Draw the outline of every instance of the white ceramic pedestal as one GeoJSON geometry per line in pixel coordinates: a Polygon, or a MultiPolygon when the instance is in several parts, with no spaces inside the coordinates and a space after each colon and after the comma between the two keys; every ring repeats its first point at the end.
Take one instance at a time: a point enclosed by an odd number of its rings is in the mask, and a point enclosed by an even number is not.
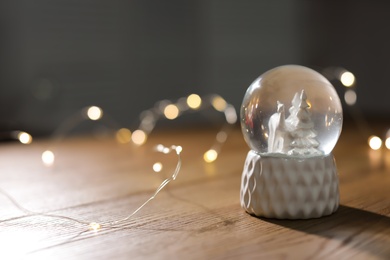
{"type": "Polygon", "coordinates": [[[247,156],[243,171],[242,178],[240,200],[241,198],[241,206],[249,213],[261,217],[284,219],[303,219],[316,218],[331,214],[337,210],[339,203],[339,195],[337,171],[334,159],[332,154],[304,159],[287,157],[262,157],[254,151],[250,151],[247,156]]]}

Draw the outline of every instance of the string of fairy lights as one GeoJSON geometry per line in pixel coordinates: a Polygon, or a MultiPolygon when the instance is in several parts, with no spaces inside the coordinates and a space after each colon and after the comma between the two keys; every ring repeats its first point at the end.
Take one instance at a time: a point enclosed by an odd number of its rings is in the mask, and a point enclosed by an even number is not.
{"type": "MultiPolygon", "coordinates": [[[[220,96],[215,94],[203,97],[203,98],[196,94],[192,94],[188,96],[180,98],[175,102],[164,100],[156,102],[155,106],[147,110],[143,111],[140,115],[140,123],[137,129],[132,131],[128,128],[120,128],[115,133],[115,137],[118,142],[122,144],[126,144],[131,143],[137,146],[145,144],[149,135],[152,133],[159,119],[174,120],[187,113],[196,111],[197,112],[211,108],[224,114],[226,123],[216,135],[215,141],[211,147],[204,153],[203,158],[205,162],[210,163],[216,160],[220,152],[223,145],[226,141],[231,128],[237,121],[237,112],[233,105],[229,104],[220,96]]],[[[65,121],[55,132],[52,138],[56,140],[61,140],[75,127],[84,120],[98,121],[103,119],[105,113],[102,108],[95,106],[90,106],[83,109],[65,121]]],[[[45,150],[42,154],[42,163],[47,166],[52,166],[55,161],[55,153],[51,150],[45,150]]],[[[24,132],[20,139],[19,137],[20,142],[27,144],[32,142],[32,136],[24,132]],[[27,143],[22,138],[28,139],[27,143]]],[[[156,171],[161,170],[161,164],[156,164],[152,167],[156,171]]]]}
{"type": "MultiPolygon", "coordinates": [[[[121,128],[115,132],[115,136],[117,141],[122,144],[131,143],[135,145],[140,146],[144,144],[156,125],[157,121],[162,118],[173,120],[177,118],[189,110],[195,111],[199,111],[207,108],[212,107],[217,111],[224,113],[227,125],[234,125],[237,120],[237,116],[235,108],[229,104],[219,95],[213,95],[207,96],[202,99],[198,94],[192,94],[185,98],[181,98],[175,103],[165,100],[157,102],[155,107],[145,111],[140,114],[141,123],[138,128],[132,132],[127,128],[121,128]]],[[[102,119],[104,114],[103,109],[97,106],[90,106],[82,109],[75,115],[64,121],[60,127],[54,133],[52,139],[63,139],[68,133],[71,130],[84,120],[98,121],[102,119]]],[[[205,162],[213,162],[217,157],[221,147],[227,138],[229,127],[223,127],[223,129],[216,134],[216,142],[204,155],[205,162]]],[[[18,141],[23,144],[32,144],[33,138],[29,133],[22,131],[12,131],[9,137],[18,141]]],[[[42,160],[45,165],[49,166],[53,164],[55,159],[54,151],[47,150],[42,153],[42,160]]]]}
{"type": "MultiPolygon", "coordinates": [[[[141,123],[138,128],[132,132],[127,128],[122,128],[116,131],[116,138],[119,143],[132,143],[138,146],[143,145],[154,128],[158,119],[163,118],[170,120],[174,120],[188,110],[199,110],[206,107],[205,104],[209,104],[216,110],[225,114],[227,123],[234,124],[237,120],[237,115],[233,106],[229,104],[219,95],[211,95],[202,99],[198,94],[192,94],[187,97],[180,98],[176,103],[165,100],[157,102],[155,107],[145,111],[140,114],[141,123]]],[[[356,90],[357,89],[356,78],[352,72],[340,67],[329,67],[322,70],[322,72],[330,81],[337,80],[342,84],[344,92],[343,99],[346,105],[350,110],[351,114],[361,131],[368,136],[368,146],[373,150],[378,150],[384,147],[390,150],[390,128],[383,137],[373,135],[369,125],[366,121],[356,104],[358,96],[356,90]]],[[[217,144],[204,153],[204,160],[207,162],[212,162],[217,159],[220,148],[225,141],[227,136],[226,132],[221,130],[216,137],[217,144]]],[[[97,106],[85,107],[81,112],[82,118],[95,121],[100,120],[103,116],[103,109],[97,106]]],[[[11,138],[18,140],[23,144],[30,144],[33,139],[29,133],[22,131],[12,131],[11,138]]],[[[42,154],[42,160],[45,165],[49,166],[54,163],[55,156],[52,151],[48,150],[42,154]]],[[[153,167],[158,169],[159,167],[153,167]]]]}
{"type": "MultiPolygon", "coordinates": [[[[225,118],[225,124],[216,135],[213,145],[204,153],[203,158],[205,162],[210,163],[216,160],[220,152],[223,145],[226,141],[231,128],[237,121],[237,114],[234,106],[228,103],[220,96],[215,94],[204,97],[194,94],[180,98],[175,102],[167,100],[158,101],[153,108],[143,111],[140,115],[140,122],[137,128],[133,132],[128,128],[120,128],[114,132],[116,141],[122,144],[132,144],[136,146],[140,146],[146,143],[148,136],[151,134],[159,119],[174,120],[180,116],[190,112],[198,112],[202,110],[213,108],[215,110],[224,114],[225,118]]],[[[35,212],[25,208],[16,201],[5,191],[0,188],[0,192],[12,202],[19,209],[26,213],[26,217],[31,216],[42,216],[65,219],[89,226],[88,230],[98,231],[102,228],[111,228],[125,223],[151,201],[167,184],[176,179],[181,167],[181,159],[180,155],[183,149],[180,145],[174,145],[167,147],[160,144],[155,147],[156,152],[167,154],[174,152],[178,155],[178,159],[175,170],[171,176],[163,181],[152,196],[126,217],[118,220],[102,223],[86,221],[65,216],[35,212]]],[[[52,141],[60,141],[66,137],[69,133],[72,130],[85,120],[98,121],[106,118],[111,124],[114,120],[104,113],[103,109],[97,106],[90,106],[82,109],[67,119],[56,129],[51,137],[52,141]]],[[[41,158],[42,162],[45,166],[50,167],[54,165],[56,156],[53,149],[47,149],[42,154],[41,158]]],[[[23,144],[32,144],[33,138],[29,133],[21,131],[12,132],[11,137],[18,140],[23,144]]],[[[152,165],[153,172],[160,172],[164,166],[161,162],[157,162],[152,165]]]]}
{"type": "MultiPolygon", "coordinates": [[[[169,147],[166,147],[161,144],[156,146],[155,151],[160,153],[167,154],[174,152],[176,153],[178,158],[177,163],[175,169],[170,177],[166,178],[157,188],[152,196],[148,199],[135,210],[124,218],[118,220],[108,221],[100,223],[87,221],[76,218],[60,215],[45,213],[38,212],[29,210],[24,207],[19,203],[10,195],[4,190],[0,188],[0,193],[10,200],[17,208],[26,214],[26,215],[22,217],[40,216],[52,218],[63,219],[75,222],[87,226],[87,230],[97,231],[103,228],[114,228],[118,227],[122,224],[126,224],[126,222],[144,207],[159,194],[162,189],[172,181],[176,179],[180,171],[182,162],[181,161],[181,157],[180,155],[183,149],[179,146],[173,145],[169,147]]],[[[0,222],[4,222],[7,220],[3,220],[0,222]]]]}
{"type": "Polygon", "coordinates": [[[374,150],[378,150],[385,147],[390,151],[390,128],[385,135],[381,137],[373,134],[372,135],[373,131],[370,126],[367,122],[362,113],[356,105],[358,97],[356,91],[357,87],[355,75],[351,72],[343,68],[339,67],[328,67],[321,72],[330,80],[338,80],[342,84],[344,92],[343,100],[349,109],[350,113],[357,125],[360,130],[364,135],[368,136],[367,142],[370,149],[374,150]]]}

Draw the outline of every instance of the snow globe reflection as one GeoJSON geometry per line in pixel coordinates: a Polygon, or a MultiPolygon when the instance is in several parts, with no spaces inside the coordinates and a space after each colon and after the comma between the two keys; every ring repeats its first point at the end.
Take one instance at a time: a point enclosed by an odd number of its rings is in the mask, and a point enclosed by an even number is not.
{"type": "Polygon", "coordinates": [[[328,80],[315,71],[305,67],[296,65],[287,65],[275,68],[263,74],[251,84],[244,97],[241,109],[241,124],[244,137],[250,148],[244,167],[241,186],[241,205],[248,213],[258,216],[277,218],[302,219],[318,217],[331,214],[337,209],[339,198],[337,171],[333,156],[331,152],[339,137],[342,126],[342,109],[340,101],[335,90],[328,80]]]}

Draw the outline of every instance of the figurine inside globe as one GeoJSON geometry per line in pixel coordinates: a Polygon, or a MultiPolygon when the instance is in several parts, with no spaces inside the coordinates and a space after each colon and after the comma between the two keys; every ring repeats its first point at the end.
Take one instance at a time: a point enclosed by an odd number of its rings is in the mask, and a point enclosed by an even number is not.
{"type": "Polygon", "coordinates": [[[244,97],[241,109],[241,123],[243,135],[245,140],[252,150],[263,156],[300,157],[310,157],[326,155],[330,154],[338,139],[342,128],[342,107],[338,96],[334,88],[326,78],[314,70],[299,65],[285,65],[270,70],[263,74],[250,85],[244,97]]]}

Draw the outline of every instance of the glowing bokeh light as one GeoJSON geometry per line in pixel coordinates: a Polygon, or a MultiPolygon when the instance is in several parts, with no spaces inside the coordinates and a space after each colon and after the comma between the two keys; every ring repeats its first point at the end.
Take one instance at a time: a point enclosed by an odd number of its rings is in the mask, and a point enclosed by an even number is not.
{"type": "Polygon", "coordinates": [[[102,109],[96,106],[92,106],[90,107],[89,107],[87,111],[87,115],[89,119],[95,121],[101,119],[103,115],[103,113],[102,109]]]}
{"type": "Polygon", "coordinates": [[[344,97],[346,104],[350,105],[351,106],[355,104],[357,100],[357,96],[355,91],[353,90],[347,90],[344,95],[344,97]]]}
{"type": "Polygon", "coordinates": [[[140,128],[145,130],[149,132],[153,130],[154,127],[156,122],[155,123],[156,119],[154,113],[151,111],[146,110],[148,111],[143,111],[140,116],[141,121],[140,128]]]}
{"type": "Polygon", "coordinates": [[[221,131],[217,134],[216,139],[217,141],[221,143],[224,143],[226,141],[227,137],[228,136],[226,132],[222,131],[221,131]]]}
{"type": "Polygon", "coordinates": [[[376,150],[380,149],[382,145],[382,141],[379,137],[375,136],[370,136],[368,140],[369,145],[371,149],[376,150]]]}
{"type": "Polygon", "coordinates": [[[177,106],[173,104],[171,104],[167,105],[164,109],[164,116],[168,119],[172,120],[177,118],[179,114],[179,110],[177,106]]]}
{"type": "Polygon", "coordinates": [[[205,152],[203,157],[205,162],[210,163],[216,160],[218,156],[217,150],[216,152],[214,149],[211,149],[206,152],[205,152]]]}
{"type": "Polygon", "coordinates": [[[390,137],[387,137],[385,143],[386,148],[390,150],[390,137]]]}
{"type": "Polygon", "coordinates": [[[101,229],[101,225],[100,224],[95,222],[91,222],[89,225],[89,229],[96,232],[97,231],[101,229]]]}
{"type": "Polygon", "coordinates": [[[177,154],[180,154],[182,151],[183,150],[181,146],[175,146],[174,148],[177,154]]]}
{"type": "Polygon", "coordinates": [[[226,101],[221,97],[219,96],[215,96],[212,100],[212,104],[214,108],[218,111],[222,112],[226,109],[227,105],[226,101]]]}
{"type": "Polygon", "coordinates": [[[30,144],[32,141],[32,136],[29,134],[25,132],[19,132],[18,135],[18,141],[19,139],[20,143],[25,144],[30,144]]]}
{"type": "Polygon", "coordinates": [[[163,151],[164,147],[162,144],[158,144],[155,148],[156,151],[161,152],[163,151]]]}
{"type": "Polygon", "coordinates": [[[229,105],[225,110],[226,121],[230,124],[233,124],[237,122],[237,116],[236,111],[233,106],[231,106],[229,105]]]}
{"type": "Polygon", "coordinates": [[[131,141],[131,137],[132,135],[130,130],[126,128],[120,128],[116,133],[116,139],[119,143],[124,144],[129,143],[131,141]]]}
{"type": "Polygon", "coordinates": [[[141,145],[145,143],[147,138],[147,136],[145,132],[141,130],[138,130],[134,131],[131,137],[132,140],[134,144],[139,145],[141,145]]]}
{"type": "Polygon", "coordinates": [[[340,79],[341,83],[346,87],[351,87],[355,82],[355,76],[350,72],[346,71],[341,74],[340,79]]]}
{"type": "Polygon", "coordinates": [[[197,109],[201,106],[202,102],[202,100],[200,96],[196,94],[192,94],[187,97],[187,105],[192,109],[197,109]]]}
{"type": "Polygon", "coordinates": [[[162,163],[158,162],[157,162],[153,164],[153,171],[157,172],[161,172],[161,171],[163,167],[162,163]]]}
{"type": "Polygon", "coordinates": [[[55,160],[55,156],[53,152],[49,150],[47,150],[42,153],[42,161],[45,166],[51,166],[53,165],[55,160]]]}

